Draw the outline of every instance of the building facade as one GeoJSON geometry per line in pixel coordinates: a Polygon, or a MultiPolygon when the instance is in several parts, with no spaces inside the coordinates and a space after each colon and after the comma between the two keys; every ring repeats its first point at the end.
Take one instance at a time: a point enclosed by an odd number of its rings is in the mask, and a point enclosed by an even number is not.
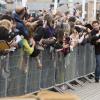
{"type": "MultiPolygon", "coordinates": [[[[94,15],[93,17],[94,9],[94,0],[88,0],[88,5],[87,3],[88,9],[86,12],[87,12],[87,17],[89,21],[95,20],[94,15]]],[[[100,9],[100,0],[97,0],[96,7],[96,18],[99,19],[100,13],[99,15],[100,9]]]]}

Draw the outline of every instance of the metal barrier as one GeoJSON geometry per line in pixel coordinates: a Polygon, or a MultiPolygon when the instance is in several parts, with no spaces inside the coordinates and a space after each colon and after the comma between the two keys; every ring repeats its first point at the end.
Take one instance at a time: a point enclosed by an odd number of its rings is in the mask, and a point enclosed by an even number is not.
{"type": "Polygon", "coordinates": [[[28,56],[24,54],[22,50],[18,50],[15,52],[11,53],[6,56],[4,56],[0,57],[0,97],[9,96],[13,96],[20,95],[37,91],[41,89],[42,88],[47,88],[53,86],[57,85],[55,84],[60,84],[81,76],[88,74],[94,71],[95,65],[94,48],[89,44],[83,45],[85,46],[80,45],[76,48],[75,48],[73,52],[69,53],[65,58],[61,52],[57,52],[59,53],[47,49],[42,52],[41,51],[40,57],[42,61],[43,65],[43,69],[41,70],[37,68],[36,60],[35,58],[31,58],[28,56]]]}

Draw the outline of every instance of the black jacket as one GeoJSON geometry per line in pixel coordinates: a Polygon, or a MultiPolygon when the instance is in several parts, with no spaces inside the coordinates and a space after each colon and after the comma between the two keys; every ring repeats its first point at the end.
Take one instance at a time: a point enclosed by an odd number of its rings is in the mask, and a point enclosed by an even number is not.
{"type": "Polygon", "coordinates": [[[91,32],[91,42],[93,46],[94,44],[95,48],[95,53],[96,55],[100,54],[100,43],[95,42],[100,39],[100,35],[97,33],[100,31],[96,31],[94,28],[91,32]]]}

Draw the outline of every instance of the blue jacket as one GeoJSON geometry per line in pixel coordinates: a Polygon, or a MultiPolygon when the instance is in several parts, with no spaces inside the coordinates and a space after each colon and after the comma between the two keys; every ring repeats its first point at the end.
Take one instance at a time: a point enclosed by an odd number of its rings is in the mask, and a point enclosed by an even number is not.
{"type": "Polygon", "coordinates": [[[23,35],[26,39],[29,35],[29,32],[24,23],[20,18],[18,14],[14,11],[12,14],[12,16],[17,23],[16,29],[17,28],[22,34],[23,32],[23,35]]]}

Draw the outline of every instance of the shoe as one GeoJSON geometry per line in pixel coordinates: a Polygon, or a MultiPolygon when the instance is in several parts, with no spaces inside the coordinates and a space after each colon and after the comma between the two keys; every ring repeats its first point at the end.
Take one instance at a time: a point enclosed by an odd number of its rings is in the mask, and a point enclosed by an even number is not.
{"type": "Polygon", "coordinates": [[[95,79],[95,83],[99,83],[99,79],[95,79]]]}

